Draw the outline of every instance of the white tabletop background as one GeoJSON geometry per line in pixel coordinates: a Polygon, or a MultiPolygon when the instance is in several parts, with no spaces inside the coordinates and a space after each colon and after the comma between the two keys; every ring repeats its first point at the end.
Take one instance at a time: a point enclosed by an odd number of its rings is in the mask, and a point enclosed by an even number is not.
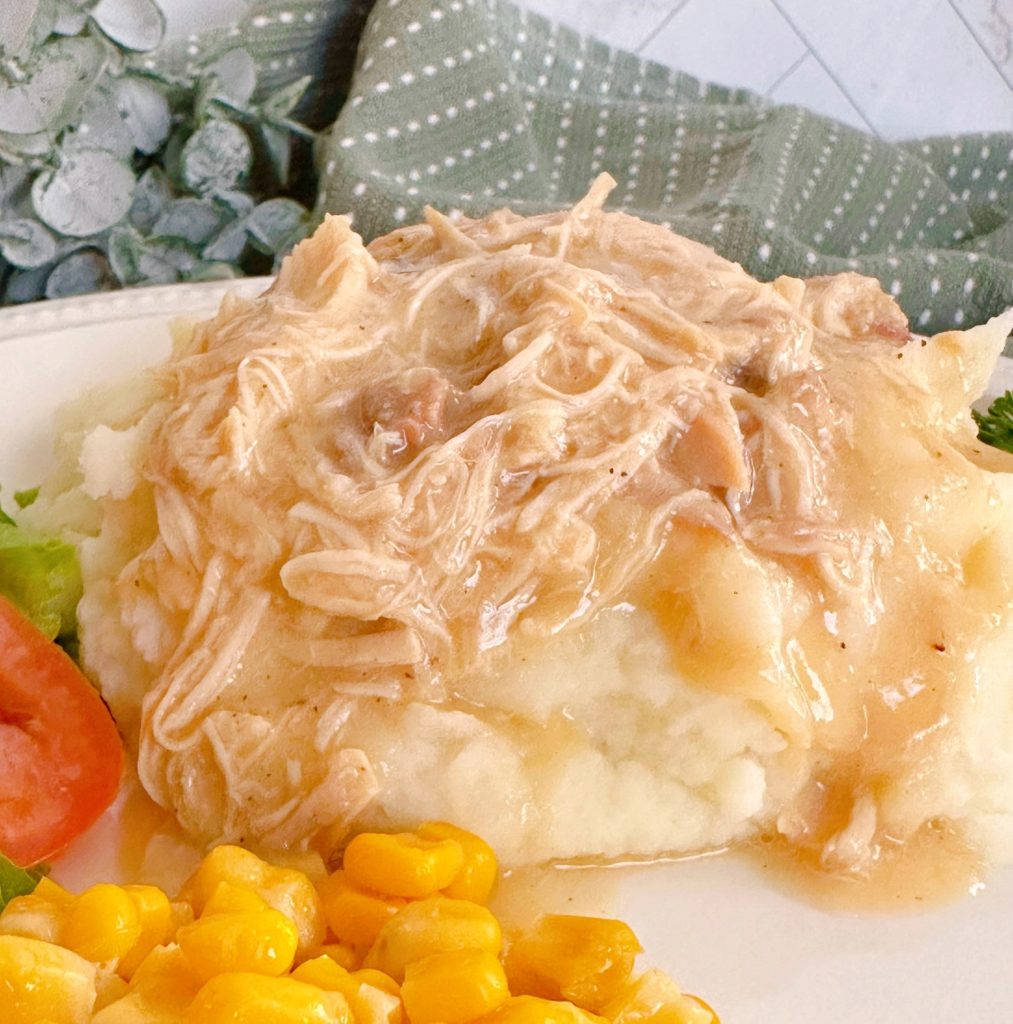
{"type": "MultiPolygon", "coordinates": [[[[984,130],[1013,131],[1013,0],[522,0],[530,8],[648,57],[712,81],[751,88],[776,100],[804,105],[887,139],[984,130]]],[[[159,0],[168,15],[171,35],[183,36],[243,12],[246,0],[159,0]]]]}

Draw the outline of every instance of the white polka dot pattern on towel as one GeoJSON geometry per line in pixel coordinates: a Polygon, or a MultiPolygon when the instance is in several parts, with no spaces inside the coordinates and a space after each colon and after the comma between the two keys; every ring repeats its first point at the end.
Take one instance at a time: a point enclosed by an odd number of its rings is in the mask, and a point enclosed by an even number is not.
{"type": "MultiPolygon", "coordinates": [[[[357,230],[369,237],[418,218],[425,203],[473,216],[507,204],[522,214],[567,205],[579,197],[596,174],[608,170],[619,182],[610,202],[707,243],[763,278],[854,271],[876,276],[904,307],[918,330],[932,331],[982,320],[1013,302],[1013,135],[997,133],[889,144],[798,107],[775,107],[746,91],[722,88],[582,36],[500,0],[378,0],[360,44],[348,100],[322,153],[321,207],[338,211],[355,209],[357,230]]],[[[368,0],[294,0],[257,6],[243,25],[243,38],[273,86],[321,69],[328,29],[343,12],[368,6],[368,0]]],[[[235,46],[225,35],[218,45],[235,46]]]]}

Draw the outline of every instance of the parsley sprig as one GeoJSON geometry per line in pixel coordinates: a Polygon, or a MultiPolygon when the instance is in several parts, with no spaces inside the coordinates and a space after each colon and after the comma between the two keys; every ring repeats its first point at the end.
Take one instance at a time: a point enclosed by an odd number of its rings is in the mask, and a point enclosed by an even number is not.
{"type": "Polygon", "coordinates": [[[1013,391],[1008,390],[993,401],[984,415],[974,410],[973,416],[978,426],[978,436],[985,443],[1013,454],[1013,391]]]}

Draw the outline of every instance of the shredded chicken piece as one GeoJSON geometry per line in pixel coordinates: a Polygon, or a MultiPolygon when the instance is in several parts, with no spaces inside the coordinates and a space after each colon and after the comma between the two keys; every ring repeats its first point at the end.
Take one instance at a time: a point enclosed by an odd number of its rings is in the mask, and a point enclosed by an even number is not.
{"type": "MultiPolygon", "coordinates": [[[[250,837],[290,846],[350,820],[368,806],[378,786],[370,759],[345,741],[348,719],[361,700],[468,701],[468,686],[513,645],[546,643],[626,601],[661,602],[678,654],[695,651],[687,622],[703,623],[708,581],[762,575],[741,632],[772,622],[756,644],[718,631],[738,660],[726,673],[719,653],[686,674],[703,685],[744,693],[768,712],[797,751],[813,753],[799,785],[831,761],[868,697],[863,684],[841,689],[826,660],[833,649],[845,675],[867,670],[858,653],[845,660],[835,635],[804,641],[810,622],[894,635],[903,592],[889,581],[936,550],[932,523],[911,542],[896,531],[904,516],[872,482],[888,463],[855,456],[878,429],[862,411],[862,388],[880,389],[887,409],[922,409],[912,440],[920,458],[938,449],[953,479],[984,474],[959,454],[973,436],[965,407],[984,378],[968,369],[954,408],[932,420],[943,372],[922,353],[950,349],[957,368],[996,359],[1004,324],[981,336],[951,336],[928,351],[878,283],[855,275],[763,284],[701,245],[621,213],[601,210],[613,182],[603,175],[574,210],[523,219],[503,210],[484,219],[452,221],[437,213],[364,247],[344,217],[331,217],[286,260],[276,284],[259,300],[230,299],[159,372],[160,398],[145,420],[149,439],[141,467],[157,521],[157,537],[128,563],[117,583],[120,606],[158,608],[161,627],[143,650],[153,679],[143,702],[138,764],[145,786],[192,830],[210,839],[250,837]],[[305,748],[294,772],[292,746],[305,748]]],[[[843,814],[839,836],[783,812],[800,843],[818,833],[838,861],[864,864],[879,834],[876,803],[860,788],[856,811],[843,814]]],[[[982,475],[977,510],[988,506],[991,484],[982,475]]]]}

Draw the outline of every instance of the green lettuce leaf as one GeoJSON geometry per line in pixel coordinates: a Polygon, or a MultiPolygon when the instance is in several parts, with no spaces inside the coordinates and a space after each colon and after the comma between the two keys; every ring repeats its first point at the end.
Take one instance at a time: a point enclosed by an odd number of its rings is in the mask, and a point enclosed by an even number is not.
{"type": "Polygon", "coordinates": [[[75,548],[56,538],[38,537],[21,527],[0,508],[0,592],[21,610],[47,637],[66,643],[74,640],[76,633],[76,607],[81,595],[81,579],[75,548]]]}
{"type": "Polygon", "coordinates": [[[14,498],[19,508],[23,510],[35,502],[38,496],[40,487],[33,488],[14,492],[14,498]]]}
{"type": "Polygon", "coordinates": [[[45,873],[45,870],[37,868],[29,869],[20,868],[0,853],[0,912],[15,897],[31,893],[45,873]]]}

